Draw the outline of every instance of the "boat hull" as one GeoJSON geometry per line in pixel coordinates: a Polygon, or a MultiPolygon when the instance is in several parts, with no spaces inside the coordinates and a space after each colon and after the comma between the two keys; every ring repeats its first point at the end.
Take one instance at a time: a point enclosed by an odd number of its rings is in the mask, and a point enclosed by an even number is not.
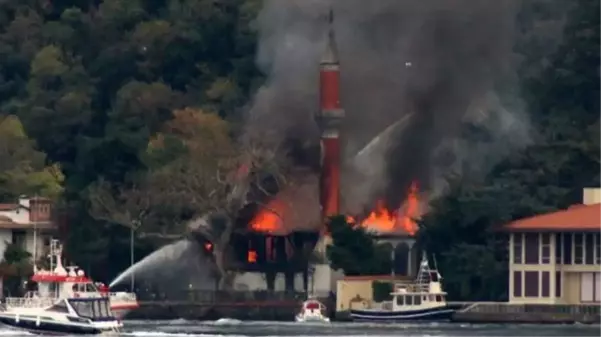
{"type": "Polygon", "coordinates": [[[131,307],[121,307],[115,308],[111,307],[111,310],[114,316],[119,320],[123,320],[127,314],[134,310],[138,308],[138,306],[135,306],[131,307]]]}
{"type": "Polygon", "coordinates": [[[330,322],[329,318],[325,317],[314,317],[316,316],[306,317],[297,316],[296,315],[295,320],[297,323],[328,323],[330,322]]]}
{"type": "Polygon", "coordinates": [[[389,321],[389,322],[412,321],[441,321],[450,320],[457,309],[446,306],[445,307],[441,307],[413,310],[394,311],[376,310],[351,310],[350,315],[354,321],[375,321],[384,322],[389,321]]]}
{"type": "Polygon", "coordinates": [[[0,316],[0,324],[24,330],[34,334],[55,335],[90,335],[106,333],[114,331],[116,329],[108,328],[101,328],[88,324],[74,323],[42,319],[19,317],[18,321],[15,316],[16,315],[2,313],[0,316]]]}

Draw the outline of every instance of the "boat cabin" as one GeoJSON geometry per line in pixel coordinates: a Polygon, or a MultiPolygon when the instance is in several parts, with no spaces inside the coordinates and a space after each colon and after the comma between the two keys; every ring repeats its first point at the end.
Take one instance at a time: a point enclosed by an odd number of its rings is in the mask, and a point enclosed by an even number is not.
{"type": "Polygon", "coordinates": [[[414,283],[404,283],[396,284],[391,294],[393,298],[392,305],[392,310],[415,310],[426,309],[436,307],[446,306],[446,297],[447,293],[442,290],[441,282],[442,278],[437,270],[431,269],[425,256],[421,263],[419,273],[414,283]]]}
{"type": "Polygon", "coordinates": [[[49,254],[50,270],[39,269],[34,264],[34,273],[30,280],[34,286],[34,290],[29,290],[23,298],[15,297],[10,297],[6,299],[7,307],[33,307],[41,305],[44,306],[52,304],[57,298],[96,298],[109,296],[108,288],[103,285],[99,287],[86,276],[83,270],[78,270],[76,266],[63,267],[61,258],[62,252],[62,248],[57,240],[52,240],[49,254]]]}
{"type": "Polygon", "coordinates": [[[56,303],[46,310],[49,311],[70,314],[66,317],[71,321],[78,322],[86,322],[88,319],[93,321],[114,320],[110,308],[109,298],[79,298],[77,299],[64,299],[56,303]]]}

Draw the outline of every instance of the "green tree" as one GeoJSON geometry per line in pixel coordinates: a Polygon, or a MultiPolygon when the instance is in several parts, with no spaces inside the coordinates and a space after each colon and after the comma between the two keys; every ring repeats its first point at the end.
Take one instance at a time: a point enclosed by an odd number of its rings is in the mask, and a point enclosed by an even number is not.
{"type": "Polygon", "coordinates": [[[45,154],[36,150],[33,141],[28,138],[19,119],[15,116],[0,117],[0,200],[12,200],[23,194],[32,195],[37,195],[56,199],[62,192],[63,175],[58,165],[46,165],[46,158],[45,154]]]}
{"type": "Polygon", "coordinates": [[[326,252],[328,258],[331,266],[334,270],[342,270],[345,275],[353,276],[356,275],[383,275],[391,273],[391,255],[390,250],[383,245],[377,244],[374,240],[364,228],[347,223],[345,216],[336,216],[331,218],[328,224],[328,228],[332,239],[332,244],[327,247],[326,252]]]}
{"type": "Polygon", "coordinates": [[[12,296],[18,296],[22,294],[24,289],[23,286],[24,282],[33,274],[33,268],[30,259],[32,255],[15,244],[5,243],[6,247],[3,256],[3,260],[0,264],[0,272],[3,277],[5,291],[12,296]]]}

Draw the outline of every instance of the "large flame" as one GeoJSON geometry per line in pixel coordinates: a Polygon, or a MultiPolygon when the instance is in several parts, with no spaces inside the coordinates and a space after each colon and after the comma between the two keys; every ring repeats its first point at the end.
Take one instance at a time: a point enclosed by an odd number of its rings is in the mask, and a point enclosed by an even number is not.
{"type": "MultiPolygon", "coordinates": [[[[418,226],[414,220],[420,216],[418,189],[418,184],[414,181],[411,185],[407,198],[404,203],[398,210],[390,211],[386,208],[382,200],[378,201],[374,210],[369,213],[369,215],[360,221],[361,226],[368,229],[374,230],[378,232],[391,232],[404,231],[412,235],[416,234],[418,226]]],[[[356,223],[355,219],[351,216],[347,217],[349,223],[356,223]]]]}
{"type": "Polygon", "coordinates": [[[276,198],[271,201],[257,213],[250,223],[250,228],[255,231],[260,232],[273,233],[277,232],[283,228],[282,217],[283,213],[286,209],[286,204],[278,199],[276,198]]]}
{"type": "MultiPolygon", "coordinates": [[[[420,204],[418,192],[418,183],[414,181],[411,185],[406,199],[399,209],[392,211],[386,208],[385,204],[381,199],[377,202],[375,208],[364,218],[360,222],[361,226],[380,232],[395,232],[404,231],[412,235],[416,234],[418,226],[414,220],[420,217],[420,204]]],[[[250,223],[250,228],[255,231],[274,234],[280,232],[284,229],[282,218],[283,214],[287,211],[287,204],[276,198],[271,201],[257,213],[250,223]]],[[[357,223],[354,217],[348,216],[349,223],[357,223]]]]}

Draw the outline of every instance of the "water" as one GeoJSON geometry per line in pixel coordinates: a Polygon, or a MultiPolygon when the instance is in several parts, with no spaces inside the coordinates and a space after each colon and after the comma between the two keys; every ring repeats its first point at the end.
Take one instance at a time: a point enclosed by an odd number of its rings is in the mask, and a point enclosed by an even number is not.
{"type": "MultiPolygon", "coordinates": [[[[170,321],[126,321],[122,336],[149,337],[224,337],[265,336],[276,337],[293,336],[298,337],[327,336],[331,337],[358,336],[389,337],[393,336],[414,337],[497,337],[598,337],[601,333],[601,325],[483,325],[440,323],[375,324],[350,323],[312,324],[307,324],[272,322],[243,322],[232,320],[232,324],[221,323],[178,320],[170,321]]],[[[15,330],[0,328],[0,336],[34,336],[27,333],[15,330]]]]}
{"type": "Polygon", "coordinates": [[[181,264],[185,264],[187,270],[198,270],[197,266],[201,259],[200,255],[196,250],[193,243],[188,240],[184,239],[173,243],[166,245],[150,254],[124,271],[110,283],[109,287],[112,287],[130,279],[132,274],[135,276],[136,282],[141,279],[148,278],[156,279],[165,276],[177,274],[176,267],[181,264]]]}
{"type": "MultiPolygon", "coordinates": [[[[170,321],[126,321],[122,336],[153,337],[219,337],[267,336],[275,337],[294,336],[298,337],[309,336],[328,336],[332,337],[355,336],[369,336],[373,337],[396,336],[507,336],[599,336],[599,325],[530,325],[430,323],[380,324],[342,323],[320,324],[269,322],[243,322],[232,320],[232,324],[200,321],[172,320],[170,321]]],[[[0,329],[0,336],[32,336],[24,332],[6,329],[0,329]]]]}
{"type": "Polygon", "coordinates": [[[582,325],[508,325],[504,324],[486,325],[481,325],[446,323],[415,323],[393,324],[357,323],[337,323],[325,324],[317,323],[313,324],[305,323],[301,324],[292,322],[233,322],[229,325],[222,323],[175,320],[176,321],[147,322],[135,321],[129,322],[125,334],[139,336],[235,336],[297,336],[329,336],[333,337],[352,336],[370,336],[374,337],[385,336],[599,336],[599,325],[590,326],[582,325]]]}

